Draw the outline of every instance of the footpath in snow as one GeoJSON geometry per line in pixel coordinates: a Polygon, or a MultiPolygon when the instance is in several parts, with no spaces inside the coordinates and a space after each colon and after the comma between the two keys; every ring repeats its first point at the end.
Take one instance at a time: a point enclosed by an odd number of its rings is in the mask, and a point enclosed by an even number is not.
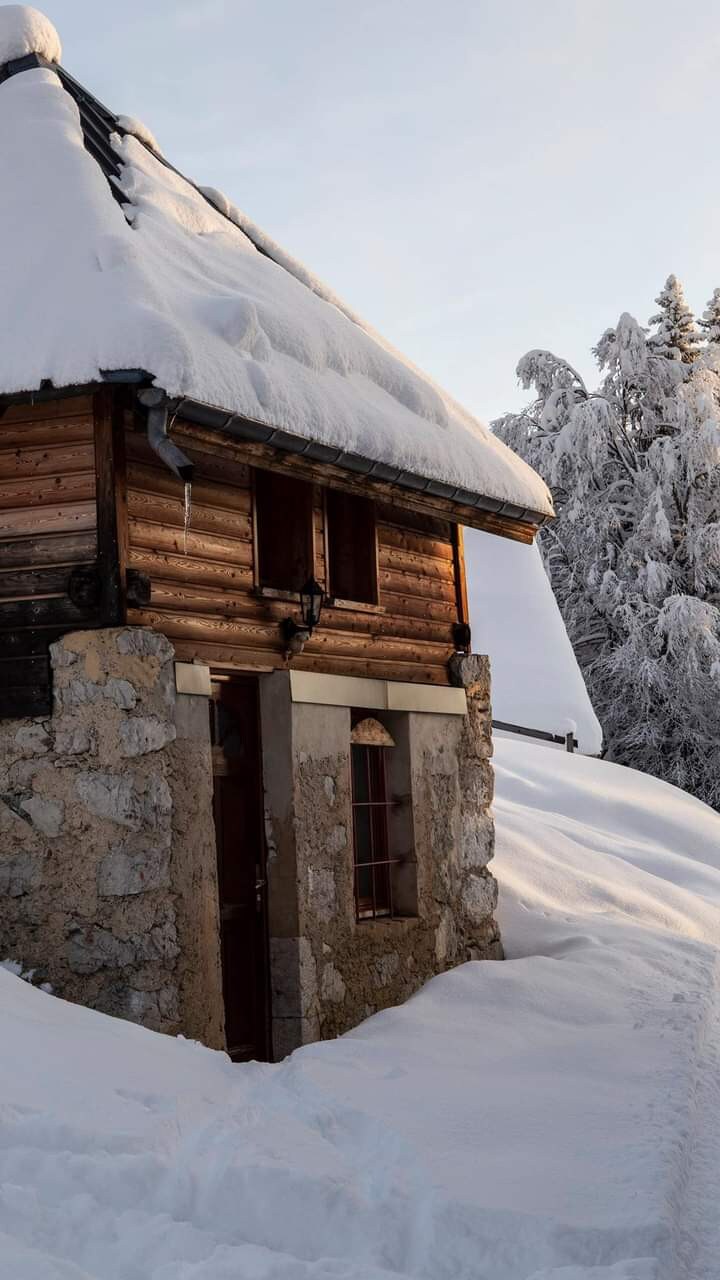
{"type": "Polygon", "coordinates": [[[717,1280],[720,1275],[720,1038],[717,943],[720,936],[720,817],[674,789],[620,767],[506,739],[497,743],[498,872],[507,963],[470,964],[434,980],[407,1005],[376,1016],[339,1041],[307,1047],[279,1066],[234,1066],[222,1055],[65,1004],[0,970],[0,1280],[399,1280],[717,1280]]]}

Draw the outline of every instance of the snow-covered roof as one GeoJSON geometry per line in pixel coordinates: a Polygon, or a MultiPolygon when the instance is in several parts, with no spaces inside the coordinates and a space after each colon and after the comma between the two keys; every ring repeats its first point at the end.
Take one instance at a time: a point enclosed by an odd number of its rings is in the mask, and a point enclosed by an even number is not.
{"type": "Polygon", "coordinates": [[[48,20],[27,6],[0,6],[0,66],[35,52],[39,65],[0,82],[0,171],[6,175],[0,205],[0,394],[30,391],[49,381],[55,388],[93,383],[107,370],[144,369],[172,397],[186,397],[352,453],[543,515],[552,513],[551,497],[542,479],[488,430],[390,346],[218,192],[202,192],[163,160],[149,131],[129,117],[103,116],[111,162],[103,164],[102,146],[82,126],[72,80],[56,64],[61,44],[48,20]]]}

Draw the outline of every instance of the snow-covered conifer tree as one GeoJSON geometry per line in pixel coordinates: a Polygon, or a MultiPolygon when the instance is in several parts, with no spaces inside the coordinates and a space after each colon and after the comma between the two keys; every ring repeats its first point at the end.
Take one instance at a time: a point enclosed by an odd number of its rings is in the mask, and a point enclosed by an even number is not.
{"type": "Polygon", "coordinates": [[[649,321],[650,325],[658,326],[649,339],[649,344],[656,354],[687,364],[691,364],[698,354],[702,341],[702,336],[697,328],[693,314],[686,302],[681,284],[674,275],[670,275],[656,300],[659,310],[649,321]]]}
{"type": "Polygon", "coordinates": [[[558,516],[540,535],[545,564],[603,728],[611,758],[666,778],[720,808],[720,721],[717,692],[720,679],[720,347],[710,347],[686,369],[676,354],[663,354],[632,317],[625,313],[594,348],[603,378],[592,394],[568,363],[546,351],[530,351],[517,366],[522,385],[536,388],[537,399],[524,413],[507,415],[494,424],[498,434],[541,472],[552,489],[558,516]]]}
{"type": "Polygon", "coordinates": [[[710,343],[720,343],[720,288],[715,288],[699,323],[705,331],[705,336],[710,343]]]}

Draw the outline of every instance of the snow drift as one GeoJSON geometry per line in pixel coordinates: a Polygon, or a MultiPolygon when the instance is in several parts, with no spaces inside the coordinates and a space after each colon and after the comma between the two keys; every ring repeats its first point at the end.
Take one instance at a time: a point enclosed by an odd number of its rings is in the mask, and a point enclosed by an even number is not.
{"type": "Polygon", "coordinates": [[[390,1280],[717,1280],[717,1198],[720,1191],[718,951],[720,916],[720,818],[701,804],[657,781],[605,763],[508,740],[498,743],[498,862],[507,963],[468,964],[435,980],[405,1006],[378,1015],[341,1040],[307,1047],[279,1066],[232,1066],[224,1056],[65,1004],[0,971],[0,1276],[5,1280],[284,1280],[390,1280]]]}

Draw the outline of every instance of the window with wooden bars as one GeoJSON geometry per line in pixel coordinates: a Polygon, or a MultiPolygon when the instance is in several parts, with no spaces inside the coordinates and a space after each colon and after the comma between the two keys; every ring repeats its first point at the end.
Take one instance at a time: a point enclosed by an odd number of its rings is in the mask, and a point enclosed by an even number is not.
{"type": "Polygon", "coordinates": [[[397,785],[407,760],[406,752],[397,748],[391,734],[377,719],[365,712],[355,711],[352,716],[353,726],[351,749],[354,879],[356,916],[359,921],[416,914],[416,871],[412,847],[412,819],[408,793],[399,794],[397,785]]]}

